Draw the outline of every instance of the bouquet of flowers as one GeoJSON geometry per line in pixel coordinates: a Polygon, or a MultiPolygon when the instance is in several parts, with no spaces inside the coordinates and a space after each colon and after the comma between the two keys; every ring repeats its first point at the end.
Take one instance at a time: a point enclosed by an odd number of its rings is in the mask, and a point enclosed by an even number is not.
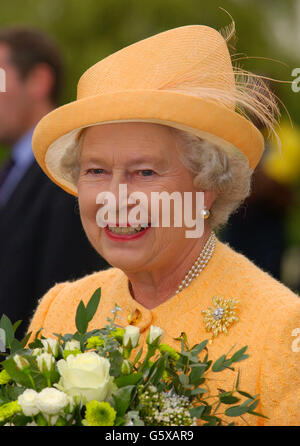
{"type": "Polygon", "coordinates": [[[146,343],[146,351],[139,347],[140,329],[132,324],[123,329],[117,324],[119,307],[115,307],[103,328],[86,331],[99,305],[101,290],[99,287],[85,306],[81,300],[76,312],[76,334],[53,334],[56,338],[46,338],[41,335],[42,329],[37,332],[33,341],[28,345],[30,333],[20,342],[14,336],[20,321],[13,325],[4,314],[0,321],[0,328],[5,334],[5,346],[4,359],[0,364],[0,425],[67,426],[178,426],[234,424],[234,418],[246,413],[263,416],[255,411],[259,401],[256,395],[252,396],[239,388],[239,373],[236,379],[234,389],[227,391],[220,389],[218,395],[211,396],[207,384],[207,372],[219,373],[228,368],[234,370],[232,365],[247,358],[246,346],[229,356],[224,354],[214,362],[208,359],[207,340],[190,348],[184,332],[180,338],[180,352],[161,342],[163,332],[159,327],[151,326],[146,343]],[[220,414],[226,415],[226,422],[220,414]],[[221,414],[221,407],[226,408],[221,414]]]}

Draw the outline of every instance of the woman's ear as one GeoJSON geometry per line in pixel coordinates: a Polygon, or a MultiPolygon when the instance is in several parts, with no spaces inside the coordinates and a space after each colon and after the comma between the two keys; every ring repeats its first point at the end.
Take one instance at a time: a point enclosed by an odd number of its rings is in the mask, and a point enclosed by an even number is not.
{"type": "Polygon", "coordinates": [[[204,205],[208,211],[210,209],[216,197],[216,192],[214,191],[204,191],[204,205]]]}

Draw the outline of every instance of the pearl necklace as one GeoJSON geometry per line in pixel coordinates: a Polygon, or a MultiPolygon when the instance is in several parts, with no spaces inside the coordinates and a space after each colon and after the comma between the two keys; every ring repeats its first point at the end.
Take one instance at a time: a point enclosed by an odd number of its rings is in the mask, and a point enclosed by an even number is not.
{"type": "Polygon", "coordinates": [[[216,238],[214,232],[212,231],[210,236],[205,244],[203,249],[200,254],[191,268],[185,276],[178,288],[175,294],[177,294],[189,286],[193,279],[199,276],[200,272],[204,269],[211,257],[214,251],[216,243],[216,238]]]}

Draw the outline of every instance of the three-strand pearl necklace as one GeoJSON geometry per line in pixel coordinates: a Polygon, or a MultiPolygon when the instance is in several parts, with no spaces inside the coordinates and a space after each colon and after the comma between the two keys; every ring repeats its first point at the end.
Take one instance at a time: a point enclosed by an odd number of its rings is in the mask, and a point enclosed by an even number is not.
{"type": "Polygon", "coordinates": [[[176,291],[176,295],[183,290],[188,287],[193,280],[194,279],[199,276],[200,272],[204,269],[211,257],[213,253],[215,248],[216,240],[215,233],[212,231],[210,236],[204,246],[203,249],[193,265],[184,278],[176,291]]]}

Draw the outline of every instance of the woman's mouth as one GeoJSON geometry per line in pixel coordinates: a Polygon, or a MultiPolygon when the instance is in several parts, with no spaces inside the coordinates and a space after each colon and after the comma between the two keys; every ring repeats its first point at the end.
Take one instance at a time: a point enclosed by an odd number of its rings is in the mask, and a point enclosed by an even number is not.
{"type": "Polygon", "coordinates": [[[110,239],[122,241],[127,241],[142,237],[151,227],[150,225],[146,226],[145,225],[141,225],[134,227],[129,226],[125,227],[113,226],[107,225],[104,229],[104,230],[106,234],[110,239]]]}

